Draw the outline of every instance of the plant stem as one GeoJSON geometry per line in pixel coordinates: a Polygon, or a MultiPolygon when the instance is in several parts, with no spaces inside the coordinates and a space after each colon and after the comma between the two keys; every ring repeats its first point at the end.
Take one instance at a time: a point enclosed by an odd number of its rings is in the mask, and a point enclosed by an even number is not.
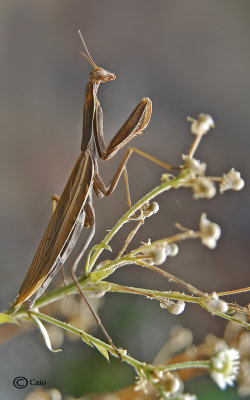
{"type": "MultiPolygon", "coordinates": [[[[124,215],[109,232],[105,237],[101,244],[105,244],[105,245],[109,243],[113,237],[126,222],[128,222],[130,217],[134,214],[145,204],[149,202],[157,196],[173,187],[175,187],[178,182],[181,178],[181,173],[179,176],[171,180],[165,181],[160,185],[155,188],[141,199],[124,214],[124,215]]],[[[104,248],[99,248],[101,249],[96,250],[92,256],[91,256],[87,270],[90,271],[92,270],[98,258],[102,252],[104,248]]]]}
{"type": "MultiPolygon", "coordinates": [[[[111,354],[117,358],[117,355],[112,347],[108,344],[81,330],[66,323],[44,314],[33,310],[29,313],[37,318],[68,331],[75,334],[91,345],[91,343],[95,345],[100,346],[104,348],[111,354]]],[[[154,366],[150,364],[136,360],[136,359],[128,355],[124,351],[122,355],[123,360],[135,368],[137,372],[140,370],[148,371],[159,370],[169,371],[173,371],[185,368],[209,368],[209,361],[190,361],[186,362],[167,365],[154,366]]]]}
{"type": "MultiPolygon", "coordinates": [[[[98,339],[91,335],[86,333],[82,330],[72,326],[71,325],[56,319],[40,312],[35,311],[31,309],[30,314],[33,315],[39,319],[40,319],[58,327],[80,336],[84,341],[91,343],[98,346],[101,346],[114,356],[117,357],[117,355],[111,345],[108,344],[99,339],[98,339]]],[[[122,352],[122,356],[123,360],[127,362],[135,368],[136,370],[140,368],[144,368],[145,363],[141,362],[126,354],[123,354],[126,352],[119,349],[122,352]]]]}

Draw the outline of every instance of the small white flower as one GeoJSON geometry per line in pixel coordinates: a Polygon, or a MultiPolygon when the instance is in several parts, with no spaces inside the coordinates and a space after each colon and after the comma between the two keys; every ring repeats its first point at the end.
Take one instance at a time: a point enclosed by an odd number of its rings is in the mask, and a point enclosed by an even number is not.
{"type": "Polygon", "coordinates": [[[216,189],[214,183],[209,180],[208,178],[203,177],[199,177],[197,178],[196,178],[192,186],[192,187],[194,194],[194,199],[205,198],[209,199],[215,196],[216,192],[216,189]]]}
{"type": "Polygon", "coordinates": [[[223,391],[227,385],[232,386],[237,376],[238,371],[240,363],[240,356],[238,350],[231,348],[232,349],[221,350],[211,358],[210,363],[210,373],[212,378],[223,391]]]}
{"type": "Polygon", "coordinates": [[[217,241],[219,238],[221,234],[221,230],[219,226],[219,225],[208,220],[205,213],[202,213],[200,220],[200,225],[199,225],[201,236],[201,240],[203,244],[212,249],[216,247],[217,241]]]}
{"type": "Polygon", "coordinates": [[[190,171],[189,174],[189,175],[194,177],[197,176],[204,176],[206,169],[206,163],[202,163],[201,161],[188,156],[189,155],[182,155],[182,159],[184,160],[184,167],[190,171]]]}
{"type": "Polygon", "coordinates": [[[236,171],[233,167],[227,174],[223,174],[223,176],[220,185],[220,193],[223,193],[224,191],[232,189],[233,190],[238,191],[242,189],[244,187],[245,183],[243,179],[241,177],[240,172],[236,171]]]}
{"type": "Polygon", "coordinates": [[[222,300],[220,300],[218,296],[214,291],[212,294],[212,297],[210,297],[206,300],[205,301],[207,306],[208,312],[209,310],[212,314],[216,314],[218,312],[226,313],[228,310],[228,306],[226,302],[222,300]]]}
{"type": "Polygon", "coordinates": [[[215,127],[214,121],[210,115],[201,113],[200,115],[199,113],[197,120],[193,119],[195,118],[187,117],[188,122],[189,121],[192,122],[191,127],[191,132],[196,135],[199,136],[201,136],[207,133],[210,129],[215,127]]]}

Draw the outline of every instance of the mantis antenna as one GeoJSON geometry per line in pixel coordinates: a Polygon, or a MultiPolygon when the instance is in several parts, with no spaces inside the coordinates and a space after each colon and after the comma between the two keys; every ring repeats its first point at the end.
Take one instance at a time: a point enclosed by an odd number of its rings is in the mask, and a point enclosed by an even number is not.
{"type": "Polygon", "coordinates": [[[90,54],[87,47],[80,30],[78,30],[78,33],[80,37],[87,54],[84,53],[80,51],[80,54],[88,60],[88,61],[95,69],[98,68],[97,66],[90,55],[90,54]]]}

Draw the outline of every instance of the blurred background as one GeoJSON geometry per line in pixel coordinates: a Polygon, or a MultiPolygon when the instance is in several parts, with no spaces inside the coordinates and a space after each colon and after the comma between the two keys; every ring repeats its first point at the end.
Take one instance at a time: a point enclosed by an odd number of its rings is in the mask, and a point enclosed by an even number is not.
{"type": "MultiPolygon", "coordinates": [[[[104,113],[104,128],[106,143],[110,140],[142,97],[149,96],[153,103],[153,116],[145,135],[136,139],[132,144],[172,165],[179,165],[182,153],[187,154],[192,139],[186,119],[187,115],[195,117],[201,112],[212,114],[217,128],[205,136],[195,157],[208,163],[208,175],[221,175],[233,166],[242,173],[247,185],[241,193],[228,192],[211,200],[193,201],[191,191],[181,190],[166,193],[158,199],[160,212],[148,220],[134,240],[132,247],[138,246],[143,241],[160,239],[175,232],[174,222],[179,222],[185,226],[197,228],[201,212],[206,211],[209,219],[218,223],[222,229],[222,236],[215,251],[205,248],[197,241],[181,243],[179,256],[164,263],[167,270],[204,291],[222,291],[249,286],[249,216],[250,80],[250,3],[246,0],[197,1],[146,0],[107,1],[85,0],[28,1],[2,0],[0,4],[0,223],[1,284],[0,297],[1,310],[6,309],[15,298],[51,215],[51,194],[61,193],[80,151],[84,92],[91,66],[78,54],[83,49],[76,29],[81,30],[90,52],[97,65],[116,73],[117,80],[102,86],[98,94],[104,113]]],[[[0,347],[1,371],[0,377],[1,399],[22,399],[32,388],[17,391],[11,383],[16,376],[46,380],[48,387],[55,387],[64,393],[79,396],[89,392],[116,390],[133,382],[133,370],[113,359],[109,365],[99,354],[80,342],[64,341],[61,354],[52,354],[45,348],[37,329],[20,335],[0,347]]],[[[208,331],[222,336],[226,323],[191,305],[179,317],[170,315],[155,302],[134,296],[108,294],[100,311],[103,322],[116,344],[128,349],[130,354],[150,363],[169,337],[170,328],[178,323],[193,330],[195,344],[201,342],[208,331]]],[[[92,244],[97,244],[126,210],[125,190],[122,181],[112,196],[101,200],[95,198],[97,231],[92,244]]],[[[133,154],[128,166],[132,201],[134,202],[159,183],[162,169],[133,154]]],[[[112,276],[113,280],[122,284],[166,290],[179,288],[158,276],[135,267],[127,267],[112,276]]],[[[105,164],[100,161],[100,170],[106,183],[112,176],[121,157],[117,155],[115,159],[105,164]]],[[[202,399],[208,398],[210,380],[206,379],[190,386],[190,391],[198,393],[202,399]]],[[[212,382],[213,398],[239,398],[234,389],[222,394],[212,382]]],[[[129,231],[123,230],[111,244],[114,254],[119,250],[129,231]]],[[[249,301],[246,296],[239,296],[236,300],[244,306],[249,301]]],[[[93,330],[94,334],[101,336],[101,332],[93,330]]]]}

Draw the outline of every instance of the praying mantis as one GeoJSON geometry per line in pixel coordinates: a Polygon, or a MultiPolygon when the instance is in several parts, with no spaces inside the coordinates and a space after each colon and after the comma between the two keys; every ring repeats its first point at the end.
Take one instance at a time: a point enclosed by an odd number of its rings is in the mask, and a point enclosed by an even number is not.
{"type": "MultiPolygon", "coordinates": [[[[132,147],[126,151],[116,172],[109,185],[105,185],[98,171],[97,157],[106,161],[110,159],[137,135],[141,135],[149,124],[152,110],[152,104],[149,98],[143,98],[107,146],[104,139],[103,128],[103,112],[97,96],[98,89],[102,83],[109,82],[116,79],[115,74],[97,66],[91,57],[79,30],[79,33],[86,52],[80,52],[94,68],[89,77],[89,81],[86,85],[83,114],[83,129],[81,147],[81,152],[56,207],[29,269],[22,284],[14,304],[15,313],[24,302],[30,309],[48,286],[53,278],[67,260],[75,245],[83,228],[88,227],[89,231],[80,251],[70,269],[72,277],[85,301],[89,304],[76,277],[76,269],[95,233],[95,213],[92,202],[93,191],[99,197],[108,196],[112,194],[125,168],[128,160],[133,151],[137,152],[152,160],[165,168],[169,169],[169,166],[132,147]]],[[[91,309],[97,321],[111,344],[115,348],[95,311],[91,309]]]]}

